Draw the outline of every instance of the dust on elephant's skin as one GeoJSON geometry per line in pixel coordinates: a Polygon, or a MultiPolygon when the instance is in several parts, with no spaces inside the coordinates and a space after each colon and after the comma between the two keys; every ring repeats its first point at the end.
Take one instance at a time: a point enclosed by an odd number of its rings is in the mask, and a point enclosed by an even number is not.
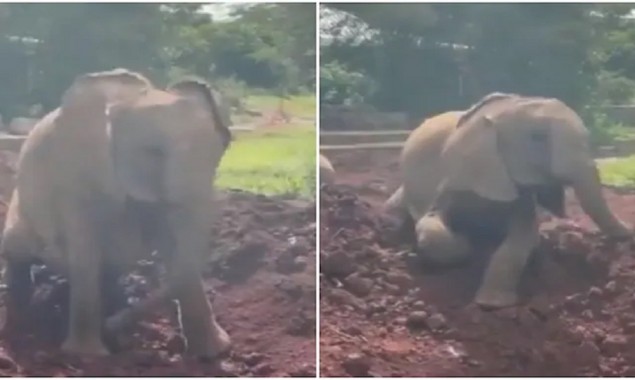
{"type": "Polygon", "coordinates": [[[3,236],[0,254],[6,264],[3,268],[3,279],[9,286],[9,325],[18,324],[31,295],[30,266],[39,257],[51,268],[67,276],[70,283],[69,330],[62,347],[67,352],[85,355],[103,355],[108,353],[101,336],[104,319],[102,290],[107,291],[110,284],[105,281],[129,271],[136,262],[157,250],[167,264],[167,293],[180,302],[182,327],[190,354],[211,357],[227,350],[230,344],[229,336],[217,323],[203,288],[199,271],[209,247],[208,237],[213,215],[212,190],[216,169],[232,137],[219,112],[213,93],[207,83],[191,80],[180,81],[164,90],[156,88],[140,74],[123,69],[80,75],[64,94],[60,107],[39,121],[27,138],[21,151],[16,183],[3,236]]]}
{"type": "Polygon", "coordinates": [[[425,261],[445,265],[456,265],[470,257],[474,237],[484,228],[501,236],[503,241],[492,257],[477,295],[475,301],[483,307],[496,308],[508,306],[518,303],[517,284],[529,256],[538,241],[536,206],[540,205],[558,216],[564,216],[564,188],[571,185],[585,211],[605,234],[618,238],[631,237],[631,230],[612,214],[602,196],[601,185],[589,143],[589,133],[578,115],[561,101],[549,98],[527,97],[514,94],[492,93],[465,111],[451,111],[428,119],[410,134],[401,153],[400,160],[403,184],[384,204],[384,211],[413,219],[417,238],[417,252],[425,261]]]}

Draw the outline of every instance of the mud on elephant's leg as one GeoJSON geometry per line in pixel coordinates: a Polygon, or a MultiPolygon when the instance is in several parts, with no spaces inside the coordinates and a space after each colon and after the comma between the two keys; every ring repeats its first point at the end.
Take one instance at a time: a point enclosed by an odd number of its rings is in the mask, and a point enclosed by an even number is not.
{"type": "Polygon", "coordinates": [[[486,270],[481,286],[476,295],[475,302],[480,306],[487,309],[503,308],[515,305],[519,302],[518,287],[521,276],[528,260],[539,239],[538,228],[535,212],[535,205],[533,199],[529,196],[523,196],[515,206],[506,237],[502,244],[494,253],[486,270]]]}
{"type": "MultiPolygon", "coordinates": [[[[121,272],[111,265],[103,268],[101,285],[103,308],[103,315],[106,320],[120,312],[128,307],[127,298],[123,286],[118,282],[121,272]]],[[[123,328],[129,326],[123,326],[118,330],[109,329],[106,322],[102,328],[102,337],[105,344],[111,352],[118,351],[121,345],[118,334],[123,328]]]]}
{"type": "Polygon", "coordinates": [[[40,248],[38,239],[17,214],[15,199],[12,199],[0,247],[0,255],[3,259],[4,263],[2,274],[2,282],[6,287],[6,314],[2,330],[19,330],[28,323],[28,310],[34,288],[31,273],[34,255],[40,248]]]}
{"type": "Polygon", "coordinates": [[[33,290],[33,285],[31,275],[31,262],[27,261],[12,259],[6,261],[2,277],[2,281],[7,286],[7,291],[5,301],[6,313],[4,322],[0,329],[4,333],[21,330],[26,327],[25,323],[28,319],[28,310],[33,290]]]}

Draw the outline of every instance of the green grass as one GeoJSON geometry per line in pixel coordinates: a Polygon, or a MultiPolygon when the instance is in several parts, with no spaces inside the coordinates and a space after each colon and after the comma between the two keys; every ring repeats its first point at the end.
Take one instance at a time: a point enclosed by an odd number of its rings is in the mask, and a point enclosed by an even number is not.
{"type": "MultiPolygon", "coordinates": [[[[308,118],[314,118],[316,111],[316,99],[314,95],[297,95],[284,100],[284,108],[286,112],[295,117],[308,118]]],[[[252,95],[247,98],[247,106],[263,112],[274,110],[278,107],[279,102],[279,98],[273,95],[252,95]]]]}
{"type": "Polygon", "coordinates": [[[625,126],[621,124],[615,124],[606,129],[606,131],[612,140],[617,141],[626,141],[635,139],[635,128],[629,126],[625,126]]]}
{"type": "Polygon", "coordinates": [[[251,132],[239,135],[225,154],[219,168],[219,174],[215,183],[221,188],[236,188],[267,195],[286,194],[314,198],[316,186],[315,181],[316,152],[315,147],[316,136],[314,128],[291,125],[275,129],[251,132]]]}
{"type": "Polygon", "coordinates": [[[598,164],[602,183],[609,185],[621,187],[631,187],[635,186],[635,156],[628,156],[630,157],[619,158],[603,161],[598,164]]]}

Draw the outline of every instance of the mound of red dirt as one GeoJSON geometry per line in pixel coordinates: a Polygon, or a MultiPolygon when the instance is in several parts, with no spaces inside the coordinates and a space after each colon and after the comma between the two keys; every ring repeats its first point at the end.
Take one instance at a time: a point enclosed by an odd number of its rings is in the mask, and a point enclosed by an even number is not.
{"type": "MultiPolygon", "coordinates": [[[[482,311],[471,303],[492,249],[485,249],[481,258],[471,265],[443,272],[427,273],[406,264],[410,247],[387,237],[387,226],[377,212],[373,196],[370,204],[355,195],[352,177],[341,176],[341,182],[349,185],[322,188],[320,205],[321,231],[320,303],[321,311],[320,324],[321,376],[634,376],[635,371],[635,245],[631,242],[612,242],[605,239],[595,229],[573,199],[568,200],[569,220],[558,220],[545,216],[541,226],[542,242],[531,259],[521,285],[525,300],[521,306],[492,312],[482,311]]],[[[625,221],[635,225],[635,196],[607,190],[606,196],[612,209],[625,221]]]]}
{"type": "MultiPolygon", "coordinates": [[[[31,307],[32,332],[13,336],[11,332],[0,341],[0,376],[256,376],[260,377],[281,376],[313,377],[315,373],[315,202],[266,197],[237,191],[221,194],[222,211],[215,229],[209,262],[204,271],[205,285],[220,323],[232,337],[234,347],[229,357],[213,363],[205,363],[182,356],[184,345],[178,333],[175,308],[167,307],[142,323],[127,335],[119,352],[105,358],[87,360],[63,355],[58,348],[63,338],[66,324],[62,311],[66,309],[67,295],[63,282],[42,270],[36,277],[38,288],[31,307]]],[[[161,271],[160,262],[147,261],[123,282],[124,290],[131,301],[145,296],[154,288],[161,271]]]]}

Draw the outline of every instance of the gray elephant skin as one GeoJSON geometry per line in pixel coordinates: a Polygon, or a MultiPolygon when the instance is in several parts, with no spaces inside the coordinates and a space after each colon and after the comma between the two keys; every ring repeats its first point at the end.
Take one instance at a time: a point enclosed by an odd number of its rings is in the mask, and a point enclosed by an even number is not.
{"type": "Polygon", "coordinates": [[[416,249],[420,262],[443,266],[461,265],[474,254],[474,238],[478,235],[497,232],[500,236],[499,245],[491,257],[474,301],[483,308],[501,308],[519,303],[517,290],[519,280],[530,255],[539,240],[536,206],[541,206],[560,218],[565,216],[564,195],[565,187],[572,187],[583,209],[607,236],[626,239],[632,235],[631,229],[613,215],[603,197],[601,184],[589,142],[589,133],[579,116],[569,107],[557,99],[494,93],[485,97],[466,111],[452,111],[428,119],[410,134],[399,158],[403,184],[384,204],[385,212],[412,220],[415,226],[416,249]]]}
{"type": "Polygon", "coordinates": [[[167,265],[166,285],[169,297],[178,301],[183,332],[187,342],[187,352],[193,356],[213,357],[229,349],[230,339],[217,322],[204,290],[200,270],[209,252],[210,234],[214,211],[212,186],[218,165],[231,140],[231,136],[208,85],[201,81],[186,80],[178,82],[164,90],[157,89],[142,75],[123,69],[80,75],[64,94],[60,107],[41,119],[29,135],[21,150],[17,171],[16,187],[12,195],[0,250],[3,261],[3,279],[8,287],[8,319],[6,329],[17,325],[31,295],[30,266],[37,259],[68,278],[70,287],[69,320],[68,332],[61,348],[66,352],[83,355],[108,355],[102,334],[105,323],[104,310],[113,278],[130,271],[137,261],[149,257],[155,250],[167,265]]]}

